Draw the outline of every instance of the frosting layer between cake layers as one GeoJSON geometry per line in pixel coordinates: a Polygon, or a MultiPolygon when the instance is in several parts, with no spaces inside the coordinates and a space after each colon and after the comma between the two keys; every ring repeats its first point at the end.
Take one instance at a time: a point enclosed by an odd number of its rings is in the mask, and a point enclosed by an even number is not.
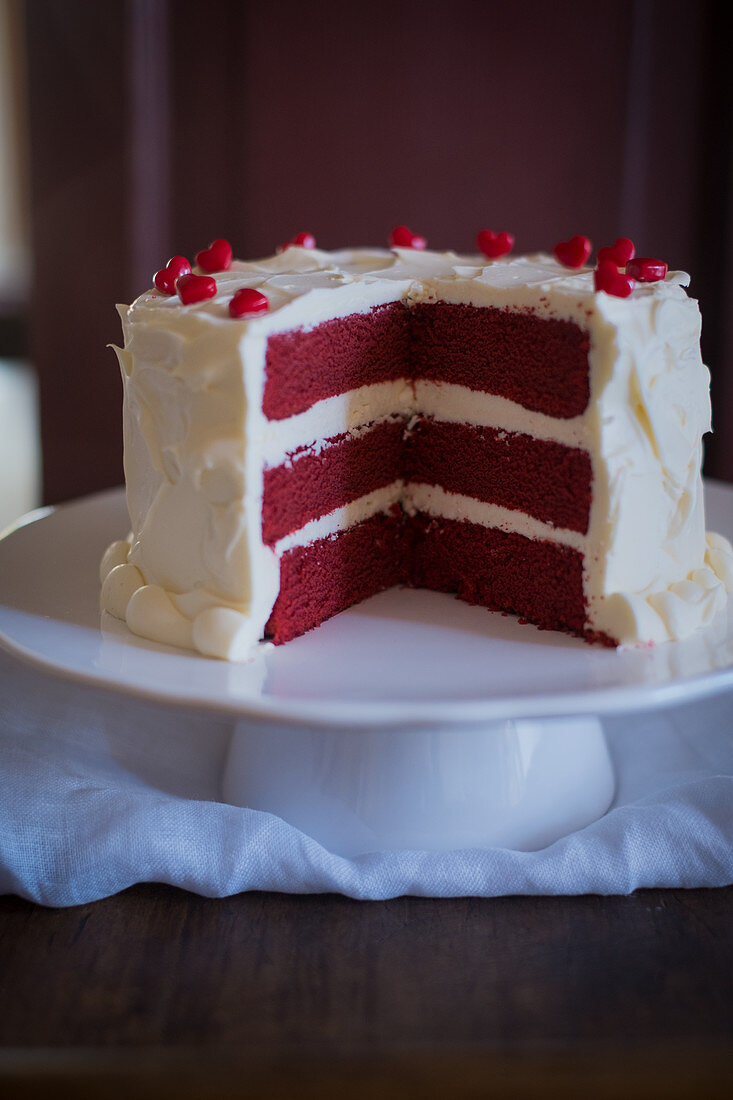
{"type": "Polygon", "coordinates": [[[725,539],[705,533],[700,471],[702,434],[710,428],[709,377],[699,353],[700,316],[682,272],[636,288],[627,300],[594,291],[591,271],[570,272],[546,255],[486,261],[478,257],[400,249],[327,252],[290,247],[275,257],[218,273],[216,297],[190,306],[153,290],[122,308],[125,466],[131,536],[111,545],[102,563],[103,606],[144,637],[231,659],[244,659],[268,629],[280,641],[278,593],[307,575],[308,561],[338,561],[355,593],[403,581],[456,591],[467,598],[524,613],[520,591],[498,591],[486,563],[523,549],[574,594],[558,625],[625,644],[680,639],[715,618],[733,584],[733,552],[725,539]],[[228,315],[227,302],[240,287],[256,287],[270,300],[269,312],[235,321],[228,315]],[[465,555],[483,575],[475,591],[457,583],[450,557],[465,555]],[[358,557],[376,538],[384,540],[379,566],[366,555],[363,579],[358,557]],[[414,552],[407,565],[405,537],[394,534],[397,524],[408,524],[414,552]]]}

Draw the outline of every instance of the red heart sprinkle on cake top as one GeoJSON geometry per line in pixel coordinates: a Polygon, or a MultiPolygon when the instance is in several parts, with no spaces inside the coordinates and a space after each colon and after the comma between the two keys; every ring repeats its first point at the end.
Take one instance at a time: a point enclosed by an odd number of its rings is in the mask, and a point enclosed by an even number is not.
{"type": "Polygon", "coordinates": [[[645,257],[637,257],[632,259],[627,263],[625,268],[626,274],[641,282],[650,282],[659,281],[665,279],[668,269],[668,265],[663,261],[657,259],[645,257]]]}
{"type": "Polygon", "coordinates": [[[619,272],[615,261],[602,258],[594,272],[594,290],[599,291],[604,291],[610,295],[622,298],[628,297],[634,288],[634,279],[627,275],[619,272]]]}
{"type": "Polygon", "coordinates": [[[269,310],[269,302],[266,296],[253,288],[242,288],[235,293],[229,303],[229,315],[234,318],[240,318],[248,314],[255,314],[269,310]]]}
{"type": "Polygon", "coordinates": [[[196,256],[196,263],[203,271],[211,273],[228,270],[231,265],[233,253],[230,243],[222,238],[212,241],[209,248],[198,252],[196,256]]]}
{"type": "Polygon", "coordinates": [[[389,245],[393,248],[399,247],[406,248],[412,248],[418,250],[425,250],[427,243],[426,238],[412,232],[407,226],[401,225],[392,229],[389,238],[389,245]]]}
{"type": "Polygon", "coordinates": [[[199,275],[188,273],[179,277],[175,284],[177,292],[183,304],[188,305],[214,297],[217,292],[216,280],[207,275],[199,275]]]}
{"type": "Polygon", "coordinates": [[[585,236],[577,235],[566,241],[558,242],[553,250],[556,259],[565,266],[576,269],[583,266],[591,253],[592,247],[591,241],[585,236]]]}
{"type": "Polygon", "coordinates": [[[281,244],[280,251],[283,252],[287,249],[316,249],[316,239],[312,233],[296,233],[294,238],[290,241],[285,241],[285,244],[281,244]]]}
{"type": "Polygon", "coordinates": [[[512,234],[505,232],[496,233],[490,230],[483,229],[479,232],[476,239],[477,248],[488,258],[493,259],[499,258],[510,253],[514,245],[514,237],[512,234]]]}
{"type": "Polygon", "coordinates": [[[597,257],[598,261],[613,261],[619,268],[624,266],[635,256],[635,247],[632,241],[627,238],[618,238],[614,245],[600,248],[597,257]]]}
{"type": "Polygon", "coordinates": [[[182,256],[174,256],[168,262],[165,268],[156,272],[154,276],[154,284],[156,288],[163,293],[170,295],[175,294],[175,283],[178,278],[183,275],[191,272],[191,266],[188,260],[182,256]]]}

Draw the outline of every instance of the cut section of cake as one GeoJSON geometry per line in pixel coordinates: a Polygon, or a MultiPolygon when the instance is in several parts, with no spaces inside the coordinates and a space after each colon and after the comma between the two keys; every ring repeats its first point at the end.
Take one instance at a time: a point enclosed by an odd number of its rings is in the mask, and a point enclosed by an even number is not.
{"type": "Polygon", "coordinates": [[[110,546],[102,565],[103,607],[144,637],[233,660],[245,659],[260,640],[285,643],[354,603],[396,584],[439,590],[534,623],[611,645],[661,642],[685,636],[709,622],[724,608],[733,577],[733,553],[725,540],[705,533],[701,470],[701,437],[709,428],[709,376],[699,353],[700,317],[683,272],[638,285],[624,298],[596,289],[592,270],[571,271],[549,255],[487,259],[406,248],[329,251],[290,246],[276,256],[211,274],[206,297],[185,305],[179,295],[153,290],[122,308],[125,466],[131,536],[110,546]],[[245,289],[259,310],[239,316],[228,304],[245,289]]]}

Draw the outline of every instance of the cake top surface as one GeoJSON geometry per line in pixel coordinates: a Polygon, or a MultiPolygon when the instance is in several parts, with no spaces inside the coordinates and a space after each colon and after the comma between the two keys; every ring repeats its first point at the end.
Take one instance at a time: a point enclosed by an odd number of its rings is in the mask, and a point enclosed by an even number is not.
{"type": "Polygon", "coordinates": [[[466,300],[475,298],[478,305],[513,301],[524,290],[532,291],[536,300],[537,288],[546,289],[548,296],[564,313],[563,302],[596,306],[600,298],[619,306],[683,297],[690,278],[685,272],[670,271],[663,280],[636,284],[629,298],[621,299],[594,289],[594,268],[569,269],[547,253],[539,253],[488,260],[482,255],[406,248],[355,248],[332,251],[292,246],[270,257],[252,261],[233,260],[229,269],[215,272],[215,291],[211,297],[185,305],[178,294],[165,294],[154,288],[144,293],[129,307],[118,307],[127,320],[164,323],[175,313],[195,314],[202,320],[259,327],[263,332],[286,323],[299,325],[305,321],[304,309],[336,291],[346,307],[351,303],[357,311],[360,299],[374,297],[375,286],[383,287],[382,299],[430,300],[432,295],[466,300]],[[263,311],[232,320],[228,307],[235,293],[246,288],[258,292],[267,299],[263,311]]]}

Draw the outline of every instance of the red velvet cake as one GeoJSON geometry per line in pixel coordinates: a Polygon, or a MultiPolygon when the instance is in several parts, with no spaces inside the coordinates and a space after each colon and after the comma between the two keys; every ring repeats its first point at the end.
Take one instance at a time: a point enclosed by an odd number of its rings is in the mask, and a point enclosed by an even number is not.
{"type": "MultiPolygon", "coordinates": [[[[379,383],[408,380],[412,389],[422,380],[504,397],[527,409],[566,419],[582,415],[588,403],[588,336],[571,323],[516,313],[436,302],[411,307],[398,303],[325,323],[314,329],[270,337],[266,358],[263,410],[271,420],[285,420],[326,399],[379,383]]],[[[586,450],[499,428],[438,420],[421,412],[415,399],[416,412],[368,424],[363,434],[344,433],[324,441],[317,452],[304,445],[277,467],[264,469],[263,538],[268,546],[341,507],[395,483],[429,486],[524,513],[553,526],[587,534],[591,495],[591,462],[586,450]]],[[[265,631],[276,643],[285,642],[367,596],[398,583],[450,592],[493,609],[514,612],[540,625],[585,633],[582,556],[578,551],[461,521],[438,520],[394,503],[389,511],[363,521],[347,531],[288,551],[281,557],[279,594],[265,631]]]]}
{"type": "Polygon", "coordinates": [[[125,388],[125,460],[132,536],[111,546],[102,565],[104,606],[143,636],[231,659],[243,659],[260,639],[285,643],[360,600],[396,584],[425,587],[606,644],[660,641],[682,636],[709,621],[723,605],[731,576],[731,550],[725,540],[704,534],[699,445],[709,417],[708,374],[699,357],[699,313],[680,272],[639,282],[622,273],[604,290],[605,269],[574,269],[546,255],[494,259],[400,248],[329,253],[295,245],[266,260],[211,271],[213,248],[199,255],[199,274],[188,274],[176,257],[149,292],[121,312],[126,342],[119,354],[125,388]]]}

